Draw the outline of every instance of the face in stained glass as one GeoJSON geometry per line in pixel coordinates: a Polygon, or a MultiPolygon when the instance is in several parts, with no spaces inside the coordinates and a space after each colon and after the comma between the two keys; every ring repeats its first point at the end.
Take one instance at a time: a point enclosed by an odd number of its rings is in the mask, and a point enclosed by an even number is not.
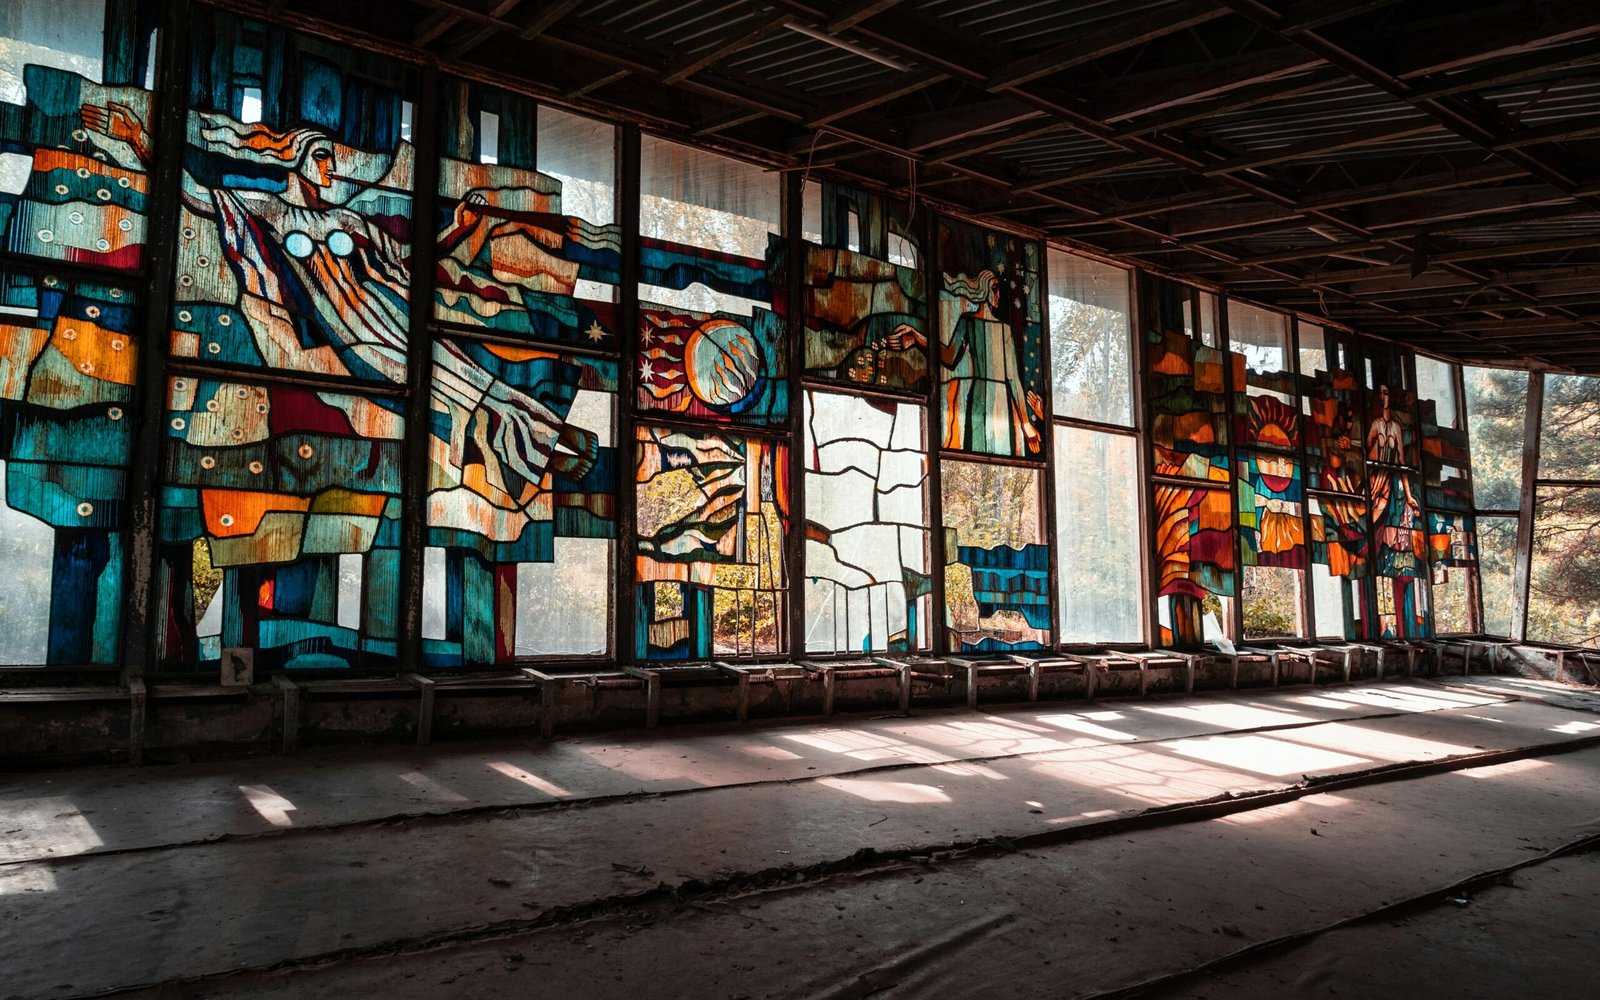
{"type": "Polygon", "coordinates": [[[172,320],[172,352],[176,357],[390,384],[405,384],[411,230],[412,146],[401,136],[407,96],[403,68],[371,54],[358,53],[211,10],[196,19],[178,236],[178,264],[172,320]],[[293,91],[258,74],[269,52],[285,57],[300,76],[293,91]]]}

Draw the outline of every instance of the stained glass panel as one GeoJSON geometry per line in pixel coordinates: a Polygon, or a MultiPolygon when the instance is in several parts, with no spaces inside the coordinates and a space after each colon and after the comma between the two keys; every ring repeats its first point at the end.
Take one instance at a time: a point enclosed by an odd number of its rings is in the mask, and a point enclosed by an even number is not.
{"type": "Polygon", "coordinates": [[[904,256],[915,251],[901,212],[895,211],[883,199],[826,182],[820,186],[816,240],[805,243],[802,298],[805,321],[805,376],[812,379],[925,393],[928,388],[928,370],[924,280],[921,269],[904,256]]]}
{"type": "Polygon", "coordinates": [[[134,271],[143,265],[149,203],[149,173],[154,154],[152,94],[143,87],[151,51],[134,40],[148,38],[159,10],[138,11],[138,5],[118,4],[108,16],[104,0],[11,0],[0,14],[0,249],[13,254],[134,271]]]}
{"type": "Polygon", "coordinates": [[[806,649],[829,652],[903,652],[927,649],[931,644],[931,583],[928,567],[927,459],[921,406],[810,391],[805,394],[805,491],[806,649]]]}
{"type": "Polygon", "coordinates": [[[432,616],[423,636],[426,661],[434,666],[489,665],[528,655],[605,653],[618,464],[612,427],[617,371],[616,362],[565,356],[546,350],[441,338],[434,347],[427,543],[441,551],[425,573],[425,602],[432,616]]]}
{"type": "Polygon", "coordinates": [[[1316,381],[1307,386],[1303,399],[1303,407],[1308,417],[1306,424],[1306,447],[1312,474],[1312,488],[1351,495],[1361,494],[1365,476],[1365,453],[1359,404],[1359,391],[1354,374],[1336,369],[1328,372],[1319,372],[1316,381]]]}
{"type": "Polygon", "coordinates": [[[402,65],[208,9],[195,16],[172,337],[172,355],[217,363],[402,384],[406,379],[413,148],[402,136],[402,111],[408,96],[402,65]]]}
{"type": "Polygon", "coordinates": [[[939,224],[938,259],[942,282],[939,300],[942,447],[1008,457],[1043,458],[1041,425],[1046,416],[1039,247],[1036,242],[963,224],[945,221],[939,224]]]}
{"type": "Polygon", "coordinates": [[[1228,635],[1231,601],[1235,595],[1234,506],[1229,490],[1157,484],[1154,493],[1155,544],[1158,567],[1158,607],[1161,644],[1191,646],[1228,635]]]}
{"type": "Polygon", "coordinates": [[[1190,289],[1163,279],[1149,279],[1146,284],[1144,320],[1151,420],[1150,432],[1156,474],[1226,483],[1230,480],[1229,409],[1224,353],[1199,341],[1184,330],[1192,325],[1190,289]]]}
{"type": "Polygon", "coordinates": [[[759,438],[714,432],[640,426],[636,428],[636,480],[638,551],[636,574],[635,653],[642,659],[692,659],[781,653],[785,647],[786,571],[783,540],[788,532],[788,446],[759,438]]]}
{"type": "Polygon", "coordinates": [[[614,127],[534,105],[533,100],[463,83],[453,84],[444,108],[437,233],[435,316],[439,321],[591,347],[614,348],[617,342],[617,297],[621,263],[621,232],[610,219],[614,206],[614,127]],[[541,167],[563,170],[560,176],[541,167]]]}
{"type": "Polygon", "coordinates": [[[126,468],[131,448],[138,353],[135,297],[117,284],[68,280],[52,275],[0,270],[0,567],[0,664],[106,664],[115,662],[122,615],[124,531],[127,527],[126,468]]]}
{"type": "Polygon", "coordinates": [[[1044,515],[1043,474],[1039,469],[948,460],[940,466],[946,562],[945,571],[946,626],[951,630],[951,648],[966,652],[991,652],[1043,648],[1050,640],[1051,619],[1048,545],[1044,515]]]}
{"type": "Polygon", "coordinates": [[[171,668],[214,665],[224,647],[255,647],[255,669],[352,667],[392,664],[396,653],[403,418],[398,400],[187,375],[169,380],[160,536],[161,660],[171,668]]]}
{"type": "Polygon", "coordinates": [[[763,425],[782,425],[788,416],[785,279],[785,244],[780,235],[780,192],[778,176],[744,163],[646,136],[642,141],[639,355],[636,364],[638,408],[709,421],[763,425]]]}

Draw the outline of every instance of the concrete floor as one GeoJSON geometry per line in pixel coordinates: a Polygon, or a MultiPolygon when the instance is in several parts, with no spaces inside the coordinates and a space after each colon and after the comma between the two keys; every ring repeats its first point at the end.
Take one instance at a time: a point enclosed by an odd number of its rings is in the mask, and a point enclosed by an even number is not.
{"type": "MultiPolygon", "coordinates": [[[[1509,877],[1532,895],[1468,885],[1474,903],[1443,915],[1459,921],[1504,907],[1551,957],[1538,996],[1592,996],[1577,955],[1596,946],[1593,918],[1559,895],[1572,889],[1546,872],[1567,866],[1592,873],[1590,858],[1554,855],[1600,837],[1600,696],[1537,683],[1478,678],[1131,702],[1109,702],[572,739],[330,753],[212,764],[0,776],[0,997],[76,997],[123,989],[145,997],[387,996],[396,997],[881,997],[1106,996],[1144,985],[1159,996],[1280,996],[1291,982],[1348,995],[1439,995],[1398,949],[1390,966],[1355,957],[1401,942],[1446,940],[1461,928],[1438,921],[1437,905],[1467,880],[1509,877]]],[[[1436,972],[1462,980],[1453,997],[1492,981],[1459,955],[1436,972]]],[[[1504,973],[1503,951],[1485,947],[1478,961],[1504,973]]]]}

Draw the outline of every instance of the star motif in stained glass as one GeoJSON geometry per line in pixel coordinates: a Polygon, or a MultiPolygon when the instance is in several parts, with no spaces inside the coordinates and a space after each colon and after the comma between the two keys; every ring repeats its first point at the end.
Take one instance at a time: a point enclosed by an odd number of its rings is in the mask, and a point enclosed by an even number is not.
{"type": "Polygon", "coordinates": [[[606,332],[596,320],[584,333],[591,342],[598,342],[604,339],[606,332]]]}
{"type": "Polygon", "coordinates": [[[645,360],[641,365],[639,372],[640,381],[647,384],[650,383],[656,374],[649,360],[645,360]]]}

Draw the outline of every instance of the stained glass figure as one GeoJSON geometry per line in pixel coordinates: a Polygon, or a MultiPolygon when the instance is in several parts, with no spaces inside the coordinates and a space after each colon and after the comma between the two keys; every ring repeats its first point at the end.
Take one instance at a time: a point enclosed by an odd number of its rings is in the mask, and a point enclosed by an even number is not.
{"type": "Polygon", "coordinates": [[[16,271],[0,271],[0,566],[0,664],[79,665],[115,663],[122,616],[124,531],[127,527],[126,469],[133,432],[137,355],[135,295],[120,285],[16,271]]]}
{"type": "Polygon", "coordinates": [[[604,654],[608,649],[607,631],[618,468],[612,422],[617,372],[616,362],[561,355],[547,350],[440,338],[434,352],[427,543],[438,551],[425,568],[424,655],[429,666],[492,665],[523,656],[558,654],[604,654]]]}
{"type": "Polygon", "coordinates": [[[1234,507],[1229,490],[1157,484],[1154,491],[1155,548],[1158,566],[1158,583],[1160,642],[1167,645],[1192,646],[1227,634],[1228,603],[1235,596],[1234,507]]]}
{"type": "Polygon", "coordinates": [[[143,265],[149,207],[149,173],[156,143],[150,127],[152,94],[143,87],[152,51],[138,40],[148,39],[161,12],[149,4],[118,4],[109,12],[63,11],[41,0],[10,0],[4,46],[0,46],[0,249],[12,254],[133,271],[143,265]]]}
{"type": "Polygon", "coordinates": [[[214,665],[223,647],[254,647],[256,668],[333,668],[393,664],[396,653],[403,418],[398,400],[209,377],[170,378],[160,535],[161,656],[167,666],[214,665]]]}
{"type": "Polygon", "coordinates": [[[945,553],[945,617],[952,648],[967,652],[999,652],[1042,648],[1050,642],[1051,614],[1047,530],[1044,519],[1043,472],[1035,468],[945,460],[941,467],[945,553]]]}
{"type": "Polygon", "coordinates": [[[211,10],[195,18],[172,337],[174,357],[403,385],[406,375],[413,148],[402,136],[407,96],[400,64],[211,10]]]}
{"type": "Polygon", "coordinates": [[[746,164],[646,136],[642,143],[639,351],[636,361],[637,407],[699,420],[767,426],[784,424],[788,417],[785,272],[786,243],[780,236],[779,178],[746,164]]]}
{"type": "Polygon", "coordinates": [[[759,438],[709,431],[692,431],[642,425],[636,428],[637,540],[635,652],[640,658],[655,660],[774,654],[784,651],[787,573],[783,541],[788,530],[788,446],[759,438]]]}
{"type": "Polygon", "coordinates": [[[942,283],[939,300],[940,370],[944,448],[1008,457],[1043,458],[1041,428],[1047,417],[1044,397],[1048,391],[1044,372],[1039,245],[1033,241],[941,219],[938,237],[938,260],[942,283]]]}
{"type": "Polygon", "coordinates": [[[1145,284],[1146,354],[1151,415],[1150,432],[1157,474],[1224,483],[1230,481],[1229,416],[1224,354],[1185,331],[1193,326],[1189,318],[1191,298],[1188,288],[1163,279],[1149,279],[1145,284]]]}
{"type": "Polygon", "coordinates": [[[809,390],[805,395],[805,494],[806,649],[827,652],[905,652],[928,649],[931,643],[926,481],[928,472],[922,407],[809,390]]]}
{"type": "Polygon", "coordinates": [[[1365,455],[1367,462],[1412,468],[1418,467],[1417,444],[1413,412],[1414,396],[1408,391],[1395,390],[1385,384],[1377,387],[1369,396],[1366,420],[1365,455]]]}
{"type": "Polygon", "coordinates": [[[916,259],[916,249],[902,213],[894,210],[881,198],[826,182],[819,186],[819,234],[805,243],[802,301],[805,319],[805,376],[810,379],[926,393],[928,374],[924,279],[916,259]]]}
{"type": "Polygon", "coordinates": [[[435,317],[441,322],[596,348],[615,348],[617,341],[617,293],[621,264],[621,231],[613,221],[614,127],[541,107],[529,99],[465,83],[453,84],[444,108],[437,231],[435,317]],[[578,168],[564,178],[539,166],[578,168]]]}

